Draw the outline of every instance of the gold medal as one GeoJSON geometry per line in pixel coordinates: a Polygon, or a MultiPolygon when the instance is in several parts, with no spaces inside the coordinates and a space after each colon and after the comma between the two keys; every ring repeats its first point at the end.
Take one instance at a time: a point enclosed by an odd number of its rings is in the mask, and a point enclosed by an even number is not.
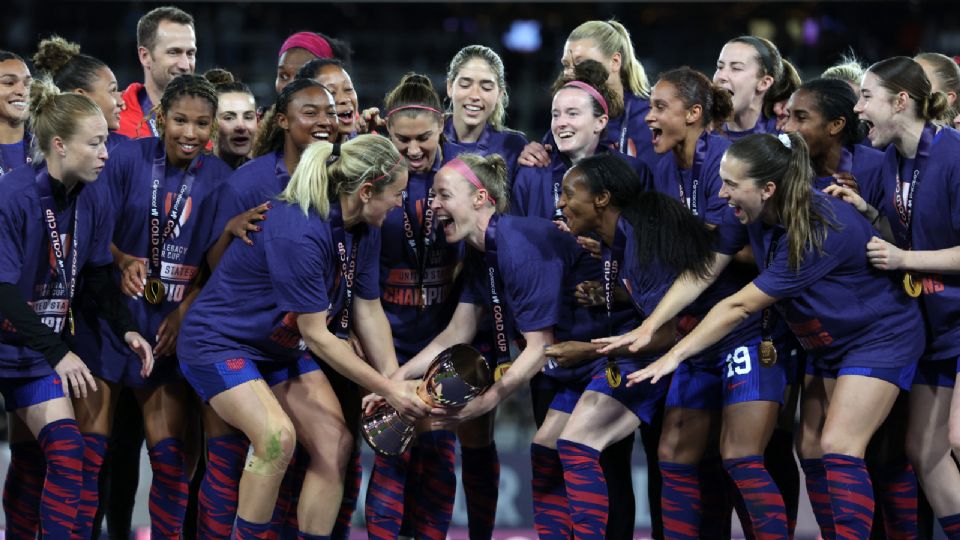
{"type": "Polygon", "coordinates": [[[606,369],[606,377],[608,384],[611,388],[615,388],[619,387],[622,381],[621,371],[618,365],[613,362],[608,362],[606,369]]]}
{"type": "Polygon", "coordinates": [[[914,278],[913,274],[909,273],[905,273],[903,280],[904,289],[909,296],[915,298],[919,297],[922,292],[922,285],[920,280],[914,278]]]}
{"type": "Polygon", "coordinates": [[[76,335],[75,330],[75,325],[72,307],[68,308],[68,316],[67,314],[68,319],[70,335],[75,336],[76,335]]]}
{"type": "Polygon", "coordinates": [[[771,367],[775,365],[777,361],[777,351],[772,340],[762,340],[758,347],[759,359],[761,366],[766,367],[771,367]]]}
{"type": "Polygon", "coordinates": [[[144,292],[144,296],[147,302],[155,305],[161,303],[165,295],[165,287],[161,280],[156,278],[150,278],[147,282],[144,292]]]}
{"type": "Polygon", "coordinates": [[[497,365],[494,371],[494,380],[499,381],[511,366],[513,362],[508,362],[497,365]]]}

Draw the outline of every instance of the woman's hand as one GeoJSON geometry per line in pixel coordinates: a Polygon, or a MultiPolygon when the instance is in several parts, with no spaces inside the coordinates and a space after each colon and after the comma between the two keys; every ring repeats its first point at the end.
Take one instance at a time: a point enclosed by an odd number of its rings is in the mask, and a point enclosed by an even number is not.
{"type": "Polygon", "coordinates": [[[841,186],[849,189],[858,194],[860,193],[858,182],[851,172],[840,172],[833,175],[835,182],[841,186]]]}
{"type": "Polygon", "coordinates": [[[585,250],[590,253],[593,257],[598,259],[602,257],[601,248],[601,244],[599,240],[592,238],[578,235],[577,240],[578,245],[585,250]]]}
{"type": "Polygon", "coordinates": [[[537,142],[529,142],[524,148],[518,158],[518,164],[533,167],[546,167],[550,162],[550,158],[549,153],[552,149],[551,145],[543,145],[537,142]]]}
{"type": "Polygon", "coordinates": [[[261,231],[261,227],[256,224],[267,219],[266,212],[272,208],[272,203],[265,202],[234,217],[228,221],[225,227],[225,232],[240,239],[249,246],[253,246],[253,241],[249,238],[248,233],[261,231]]]}
{"type": "Polygon", "coordinates": [[[866,213],[870,208],[866,201],[862,198],[856,189],[837,184],[832,184],[823,189],[823,192],[840,199],[854,206],[855,209],[862,214],[866,213]]]}
{"type": "Polygon", "coordinates": [[[642,382],[649,379],[653,385],[663,378],[674,372],[680,364],[680,360],[671,351],[663,355],[659,359],[645,367],[632,373],[627,376],[627,385],[628,387],[642,382]]]}
{"type": "Polygon", "coordinates": [[[380,117],[380,110],[376,106],[362,110],[360,114],[359,121],[359,131],[362,133],[371,133],[379,131],[386,132],[386,120],[380,117]]]}
{"type": "MultiPolygon", "coordinates": [[[[433,412],[432,407],[421,399],[417,392],[419,381],[391,381],[388,391],[383,397],[389,405],[396,409],[401,416],[411,423],[416,420],[425,417],[433,412]]],[[[436,412],[442,415],[443,411],[437,408],[436,412]]]]}
{"type": "Polygon", "coordinates": [[[545,351],[545,355],[549,358],[553,358],[559,366],[566,368],[570,368],[582,363],[599,357],[596,344],[584,342],[570,341],[549,345],[545,351]]]}
{"type": "Polygon", "coordinates": [[[381,396],[375,393],[369,393],[361,399],[361,409],[364,415],[369,415],[382,406],[386,405],[386,400],[381,396]]]}
{"type": "Polygon", "coordinates": [[[867,256],[870,263],[875,267],[881,270],[896,270],[905,269],[906,252],[887,241],[875,236],[867,243],[867,256]]]}
{"type": "MultiPolygon", "coordinates": [[[[604,287],[603,284],[597,281],[584,281],[577,285],[575,289],[575,297],[579,305],[587,307],[593,307],[605,305],[604,287]]],[[[553,356],[549,354],[547,356],[553,356]]]]}
{"type": "Polygon", "coordinates": [[[647,325],[642,325],[621,336],[615,336],[593,339],[591,343],[602,345],[598,352],[606,354],[622,347],[627,346],[629,351],[634,353],[651,343],[654,332],[645,326],[647,325]]]}
{"type": "Polygon", "coordinates": [[[117,266],[121,272],[120,287],[123,294],[135,299],[143,296],[143,292],[147,281],[147,270],[145,260],[119,252],[119,257],[117,260],[117,266]]]}
{"type": "Polygon", "coordinates": [[[153,352],[158,357],[162,357],[175,354],[176,350],[176,345],[180,327],[184,316],[179,306],[165,317],[158,329],[156,337],[156,345],[153,352]]]}
{"type": "Polygon", "coordinates": [[[124,340],[128,347],[140,357],[142,365],[140,374],[145,379],[151,374],[154,364],[154,355],[150,345],[138,332],[126,332],[124,335],[124,340]]]}
{"type": "Polygon", "coordinates": [[[66,398],[72,397],[86,399],[88,392],[97,392],[97,385],[91,372],[82,360],[74,352],[68,352],[57,364],[54,369],[61,380],[62,386],[66,398]]]}

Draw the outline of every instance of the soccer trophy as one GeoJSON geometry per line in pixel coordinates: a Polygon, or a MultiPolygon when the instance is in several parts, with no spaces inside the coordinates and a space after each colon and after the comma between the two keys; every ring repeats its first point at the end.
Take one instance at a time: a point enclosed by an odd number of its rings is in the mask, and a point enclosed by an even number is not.
{"type": "MultiPolygon", "coordinates": [[[[479,352],[470,345],[458,344],[443,351],[432,361],[418,388],[418,395],[428,404],[434,407],[461,407],[485,391],[493,382],[487,362],[479,352]]],[[[384,404],[369,414],[364,414],[361,420],[361,431],[364,438],[373,450],[382,455],[389,456],[400,455],[407,449],[415,434],[415,426],[409,423],[391,406],[384,404]]]]}

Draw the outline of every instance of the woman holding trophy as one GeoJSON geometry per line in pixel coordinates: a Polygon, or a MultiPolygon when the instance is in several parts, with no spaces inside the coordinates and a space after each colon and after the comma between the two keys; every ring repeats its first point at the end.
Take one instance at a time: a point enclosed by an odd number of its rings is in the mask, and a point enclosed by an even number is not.
{"type": "Polygon", "coordinates": [[[297,510],[300,538],[329,538],[339,509],[343,475],[354,444],[331,386],[309,351],[351,380],[383,396],[407,418],[419,418],[432,411],[408,385],[381,376],[397,367],[389,326],[379,301],[377,257],[380,251],[380,226],[388,212],[398,206],[408,178],[403,160],[386,138],[364,135],[342,144],[316,143],[307,148],[286,189],[280,194],[262,231],[263,238],[252,247],[237,242],[231,244],[185,321],[177,347],[185,352],[181,367],[188,381],[225,421],[244,432],[254,447],[241,478],[235,538],[259,538],[268,528],[279,486],[298,439],[311,457],[297,510]],[[358,335],[367,356],[378,369],[369,366],[328,329],[328,325],[350,328],[358,335]]]}

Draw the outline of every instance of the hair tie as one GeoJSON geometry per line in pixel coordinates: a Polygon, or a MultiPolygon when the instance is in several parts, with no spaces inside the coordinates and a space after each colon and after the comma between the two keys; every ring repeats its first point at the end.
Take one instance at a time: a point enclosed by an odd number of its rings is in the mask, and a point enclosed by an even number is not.
{"type": "Polygon", "coordinates": [[[792,142],[789,136],[784,133],[780,133],[777,137],[781,144],[788,149],[792,149],[792,142]]]}
{"type": "Polygon", "coordinates": [[[385,118],[388,118],[395,113],[400,111],[414,109],[419,110],[423,110],[435,113],[435,114],[442,115],[441,111],[435,108],[429,106],[423,105],[403,105],[390,110],[386,114],[385,118]]]}
{"type": "Polygon", "coordinates": [[[578,80],[574,80],[564,84],[563,88],[577,88],[585,91],[599,103],[604,113],[609,116],[609,109],[606,101],[597,89],[587,83],[578,80]]]}
{"type": "Polygon", "coordinates": [[[484,191],[488,200],[496,207],[496,201],[489,193],[489,192],[469,166],[462,160],[458,157],[449,162],[444,166],[452,168],[460,174],[472,185],[479,191],[484,191]]]}
{"type": "Polygon", "coordinates": [[[318,34],[311,32],[298,32],[288,37],[283,43],[280,49],[278,56],[282,56],[286,51],[292,48],[302,48],[310,52],[320,58],[335,58],[332,49],[328,41],[318,34]]]}
{"type": "Polygon", "coordinates": [[[338,140],[338,142],[333,143],[333,147],[331,152],[331,156],[335,157],[339,157],[341,154],[341,144],[338,140]]]}

